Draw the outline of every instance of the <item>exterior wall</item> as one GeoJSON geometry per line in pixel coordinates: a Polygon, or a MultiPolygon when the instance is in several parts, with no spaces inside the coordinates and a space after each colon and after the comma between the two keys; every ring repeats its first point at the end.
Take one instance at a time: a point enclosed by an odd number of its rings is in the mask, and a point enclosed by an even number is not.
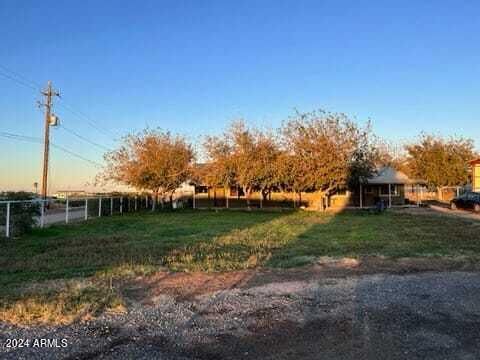
{"type": "Polygon", "coordinates": [[[473,184],[472,190],[475,192],[480,192],[480,164],[475,164],[474,166],[473,164],[472,179],[472,186],[473,184]]]}
{"type": "MultiPolygon", "coordinates": [[[[365,207],[371,207],[375,205],[378,198],[384,201],[387,206],[389,201],[388,190],[388,184],[383,185],[368,185],[362,187],[363,196],[362,201],[362,205],[365,207]]],[[[349,192],[345,195],[334,195],[330,197],[330,206],[335,208],[340,207],[352,206],[356,207],[360,207],[360,200],[359,191],[349,192]]],[[[402,184],[392,185],[392,190],[391,201],[393,206],[405,205],[405,186],[402,184]],[[396,194],[392,192],[394,186],[396,187],[396,194]]]]}
{"type": "MultiPolygon", "coordinates": [[[[319,193],[301,193],[301,204],[299,194],[279,192],[273,192],[264,200],[260,201],[262,195],[258,192],[251,193],[250,202],[251,206],[256,207],[295,207],[304,206],[314,208],[319,207],[319,193]]],[[[233,208],[246,206],[246,200],[244,194],[238,195],[235,188],[227,189],[226,194],[224,187],[211,188],[203,187],[203,192],[197,191],[196,195],[197,207],[226,207],[226,196],[229,200],[229,207],[233,208]]],[[[363,207],[370,207],[375,206],[376,200],[379,198],[383,200],[388,207],[389,198],[387,185],[370,185],[363,188],[363,207]]],[[[329,199],[329,207],[335,208],[356,207],[360,207],[359,191],[351,192],[348,191],[344,194],[340,194],[332,195],[329,199]]],[[[406,203],[405,198],[405,187],[403,184],[395,185],[397,190],[396,194],[392,192],[392,205],[403,205],[406,203]]]]}

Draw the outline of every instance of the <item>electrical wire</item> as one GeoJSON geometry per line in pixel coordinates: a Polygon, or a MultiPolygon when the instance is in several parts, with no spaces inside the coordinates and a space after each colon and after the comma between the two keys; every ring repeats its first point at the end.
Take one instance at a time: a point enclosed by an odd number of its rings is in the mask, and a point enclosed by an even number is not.
{"type": "Polygon", "coordinates": [[[26,82],[8,74],[2,71],[0,71],[0,75],[17,83],[21,85],[29,88],[33,90],[38,91],[39,89],[34,86],[33,86],[27,82],[26,82]]]}
{"type": "MultiPolygon", "coordinates": [[[[42,88],[39,84],[16,72],[0,64],[0,75],[15,82],[20,85],[27,87],[33,90],[42,92],[42,88]]],[[[89,125],[106,136],[109,137],[113,136],[114,138],[120,136],[117,134],[115,134],[110,130],[100,126],[90,119],[86,114],[79,110],[77,110],[71,105],[67,103],[64,99],[60,97],[61,102],[58,105],[62,107],[69,112],[85,121],[89,125]]],[[[114,141],[114,139],[109,139],[114,141]]]]}
{"type": "MultiPolygon", "coordinates": [[[[21,135],[5,132],[0,132],[0,137],[14,140],[23,141],[40,144],[42,143],[42,140],[39,138],[21,135]]],[[[50,142],[51,146],[59,150],[78,158],[82,160],[98,167],[104,167],[99,163],[84,157],[81,155],[65,148],[59,145],[50,142]]]]}
{"type": "Polygon", "coordinates": [[[10,69],[7,67],[1,64],[0,65],[0,69],[4,71],[2,72],[6,72],[9,73],[22,80],[22,82],[24,82],[28,84],[27,86],[31,87],[33,89],[37,90],[41,90],[42,86],[38,83],[35,82],[31,80],[19,73],[10,69]]]}
{"type": "Polygon", "coordinates": [[[81,111],[74,108],[62,98],[60,98],[61,102],[58,105],[75,116],[84,121],[90,126],[100,132],[105,136],[109,137],[111,141],[115,141],[115,138],[119,136],[119,135],[106,128],[102,127],[97,124],[92,120],[84,113],[81,111]],[[113,137],[113,139],[110,138],[113,137]]]}
{"type": "Polygon", "coordinates": [[[111,151],[111,149],[105,146],[95,142],[79,134],[73,130],[70,129],[66,127],[62,124],[59,124],[58,127],[66,131],[80,139],[91,144],[92,145],[97,146],[97,147],[107,151],[111,151]]]}

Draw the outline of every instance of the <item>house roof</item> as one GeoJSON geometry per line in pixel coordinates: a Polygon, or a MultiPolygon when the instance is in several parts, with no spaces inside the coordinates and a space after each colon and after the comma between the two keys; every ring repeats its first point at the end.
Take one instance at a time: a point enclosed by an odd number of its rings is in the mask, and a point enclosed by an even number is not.
{"type": "Polygon", "coordinates": [[[476,158],[478,159],[474,159],[470,161],[469,160],[469,164],[472,165],[480,164],[480,158],[476,158]]]}
{"type": "Polygon", "coordinates": [[[372,177],[367,180],[368,184],[409,184],[414,183],[406,174],[391,167],[385,166],[378,170],[376,175],[372,177]]]}

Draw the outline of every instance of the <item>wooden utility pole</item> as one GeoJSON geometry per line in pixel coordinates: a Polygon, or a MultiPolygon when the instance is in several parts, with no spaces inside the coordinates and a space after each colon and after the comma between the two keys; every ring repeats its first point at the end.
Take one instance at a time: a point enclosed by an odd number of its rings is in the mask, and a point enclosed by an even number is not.
{"type": "Polygon", "coordinates": [[[55,121],[52,123],[52,115],[51,111],[52,105],[52,98],[60,94],[52,89],[51,81],[49,81],[46,90],[42,91],[42,95],[46,96],[45,97],[45,103],[41,104],[41,105],[45,106],[45,112],[44,145],[43,167],[41,195],[45,200],[47,196],[48,173],[49,151],[49,134],[51,125],[56,125],[55,121]]]}

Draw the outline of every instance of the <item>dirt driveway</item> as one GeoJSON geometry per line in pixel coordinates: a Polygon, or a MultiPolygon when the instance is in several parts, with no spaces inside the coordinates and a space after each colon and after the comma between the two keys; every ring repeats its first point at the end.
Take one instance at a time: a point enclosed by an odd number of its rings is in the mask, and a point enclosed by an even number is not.
{"type": "Polygon", "coordinates": [[[44,339],[66,339],[68,346],[64,348],[37,348],[27,347],[15,350],[3,348],[0,357],[7,359],[311,359],[474,359],[480,358],[480,274],[474,265],[457,262],[447,263],[408,259],[390,262],[379,259],[367,259],[359,263],[352,259],[322,259],[317,265],[305,269],[286,271],[250,271],[211,275],[199,274],[158,274],[150,278],[133,281],[125,290],[131,302],[129,314],[105,315],[93,321],[58,327],[22,328],[0,325],[0,341],[4,344],[7,338],[44,339]],[[450,268],[456,271],[438,271],[450,268]]]}
{"type": "Polygon", "coordinates": [[[426,209],[425,207],[421,208],[412,207],[410,208],[396,209],[393,211],[406,212],[417,215],[433,215],[431,214],[442,216],[448,216],[459,217],[475,221],[480,221],[480,213],[476,213],[472,211],[462,210],[463,209],[451,210],[448,206],[430,205],[426,209]]]}

